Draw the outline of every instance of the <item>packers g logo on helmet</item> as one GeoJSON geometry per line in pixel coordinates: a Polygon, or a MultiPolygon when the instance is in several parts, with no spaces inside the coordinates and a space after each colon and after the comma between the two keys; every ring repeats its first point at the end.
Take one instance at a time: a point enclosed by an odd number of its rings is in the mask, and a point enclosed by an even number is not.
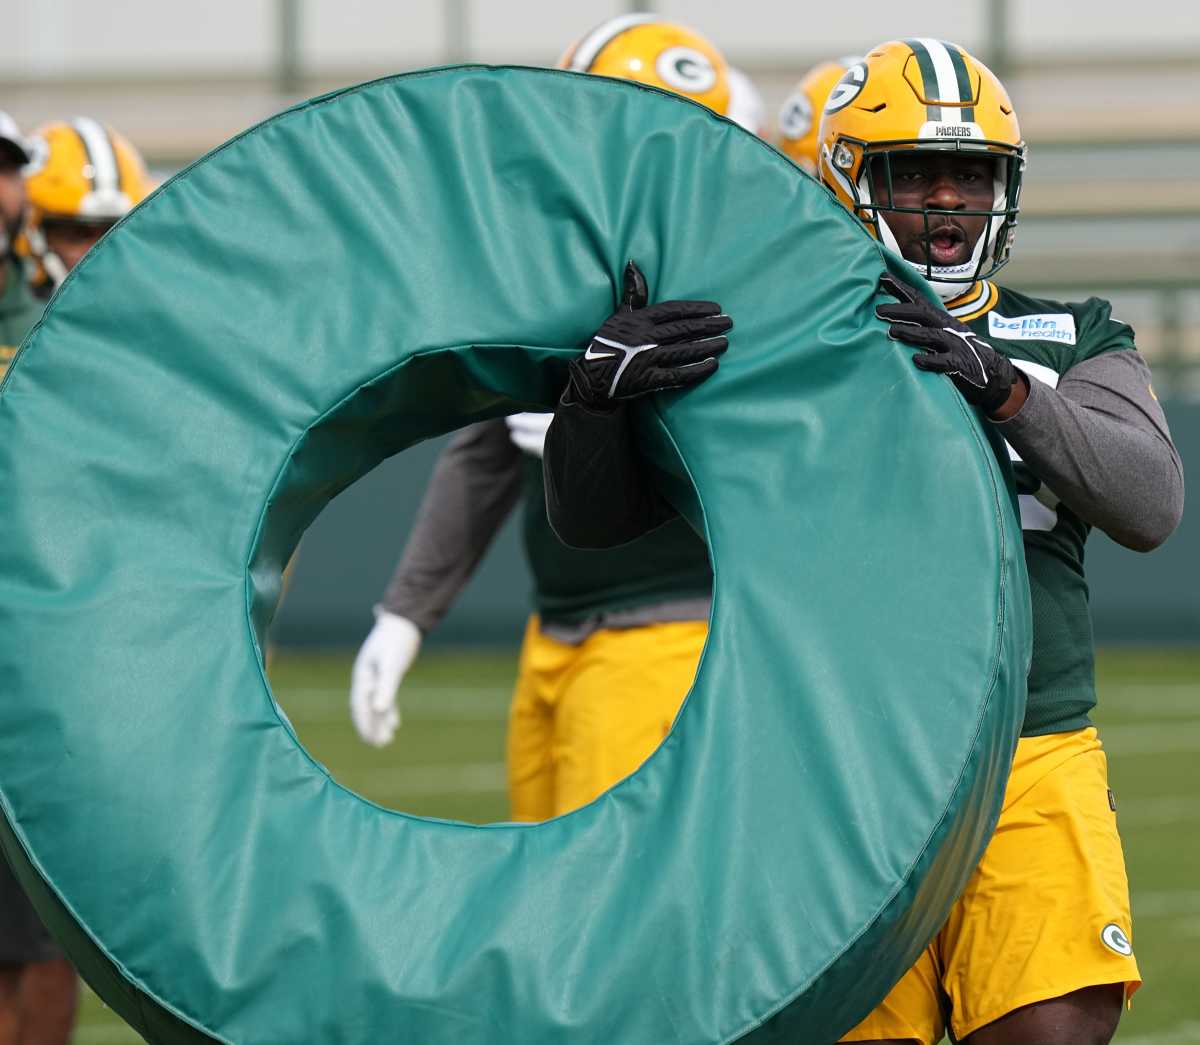
{"type": "Polygon", "coordinates": [[[1002,84],[986,66],[957,45],[925,37],[885,43],[873,49],[860,65],[850,68],[831,92],[821,123],[817,174],[838,200],[860,218],[875,236],[899,254],[901,249],[888,222],[888,214],[922,214],[925,222],[926,258],[932,257],[929,228],[966,217],[986,219],[968,262],[951,266],[912,262],[945,300],[955,297],[971,284],[994,273],[1008,261],[1017,223],[1026,151],[1012,104],[1002,84]],[[893,195],[892,158],[918,151],[952,153],[992,159],[994,191],[991,206],[980,210],[941,210],[936,208],[897,206],[893,195]]]}
{"type": "Polygon", "coordinates": [[[825,104],[823,112],[827,114],[839,111],[847,106],[860,94],[866,83],[868,75],[868,70],[865,62],[859,62],[847,70],[843,76],[833,88],[825,104]]]}
{"type": "Polygon", "coordinates": [[[702,35],[684,26],[645,14],[631,14],[608,20],[587,34],[567,51],[557,64],[561,68],[629,80],[661,88],[697,101],[722,115],[728,115],[731,91],[727,63],[718,50],[702,35]]]}
{"type": "Polygon", "coordinates": [[[778,117],[779,147],[782,152],[810,173],[816,173],[819,119],[832,91],[849,69],[861,63],[863,58],[856,56],[846,56],[833,61],[820,63],[807,72],[784,102],[778,117]]]}
{"type": "Polygon", "coordinates": [[[807,95],[798,91],[789,97],[785,102],[779,117],[779,127],[781,135],[786,139],[800,139],[807,135],[814,125],[814,116],[813,107],[807,95]]]}
{"type": "Polygon", "coordinates": [[[675,46],[667,49],[660,54],[655,64],[657,74],[667,85],[682,93],[700,94],[712,89],[717,81],[717,73],[708,57],[699,51],[685,46],[675,46]]]}

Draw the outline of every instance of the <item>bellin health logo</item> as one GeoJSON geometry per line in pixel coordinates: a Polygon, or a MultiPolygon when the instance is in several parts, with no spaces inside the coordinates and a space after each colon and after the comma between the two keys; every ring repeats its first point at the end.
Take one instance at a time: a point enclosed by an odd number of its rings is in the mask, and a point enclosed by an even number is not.
{"type": "Polygon", "coordinates": [[[1074,316],[1070,313],[1046,314],[1029,315],[1011,318],[993,312],[988,315],[990,334],[995,337],[1014,340],[1045,340],[1076,344],[1076,335],[1074,316]]]}

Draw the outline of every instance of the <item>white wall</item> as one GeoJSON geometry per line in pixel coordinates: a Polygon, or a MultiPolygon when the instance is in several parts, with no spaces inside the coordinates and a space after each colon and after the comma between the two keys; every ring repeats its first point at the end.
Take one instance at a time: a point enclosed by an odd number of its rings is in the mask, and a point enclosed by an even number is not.
{"type": "Polygon", "coordinates": [[[0,19],[4,43],[0,79],[47,78],[76,75],[136,75],[146,73],[194,73],[212,69],[259,70],[274,51],[275,0],[213,0],[184,4],[151,0],[116,0],[101,4],[86,0],[0,0],[0,19]]]}
{"type": "Polygon", "coordinates": [[[1013,43],[1017,51],[1030,55],[1071,51],[1119,53],[1124,51],[1145,55],[1160,50],[1177,56],[1190,54],[1200,68],[1200,7],[1192,0],[1035,0],[1010,0],[1013,43]]]}
{"type": "MultiPolygon", "coordinates": [[[[215,0],[186,4],[157,0],[0,0],[0,20],[4,36],[0,81],[81,76],[128,77],[270,71],[277,60],[278,0],[215,0]]],[[[894,0],[859,0],[852,4],[769,0],[655,0],[654,9],[699,28],[741,62],[858,50],[895,36],[932,35],[952,39],[986,53],[986,0],[898,5],[894,0]]],[[[1018,55],[1165,51],[1176,56],[1200,50],[1200,18],[1193,0],[1010,0],[1010,27],[1018,55]]],[[[310,72],[343,71],[359,65],[375,71],[441,62],[446,55],[442,0],[303,0],[302,58],[310,72]]],[[[629,9],[628,3],[608,0],[469,0],[470,53],[481,60],[550,62],[574,39],[600,20],[629,9]]]]}
{"type": "Polygon", "coordinates": [[[782,56],[792,52],[806,55],[863,51],[873,45],[893,38],[930,35],[958,42],[969,49],[979,46],[982,0],[955,3],[919,4],[858,0],[854,3],[782,3],[777,0],[660,0],[655,9],[702,30],[727,52],[742,55],[782,56]]]}
{"type": "Polygon", "coordinates": [[[301,0],[303,62],[306,66],[345,69],[361,64],[396,71],[416,65],[431,64],[439,60],[444,49],[442,3],[425,0],[406,2],[379,0],[301,0]]]}

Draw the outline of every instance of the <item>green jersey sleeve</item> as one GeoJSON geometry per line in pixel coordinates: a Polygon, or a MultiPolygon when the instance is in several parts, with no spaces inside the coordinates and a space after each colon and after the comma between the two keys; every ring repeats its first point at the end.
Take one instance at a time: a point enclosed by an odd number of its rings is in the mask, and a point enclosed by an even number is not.
{"type": "Polygon", "coordinates": [[[1107,301],[1093,296],[1082,303],[1070,303],[1066,306],[1074,316],[1076,328],[1076,342],[1070,366],[1112,351],[1131,350],[1135,348],[1135,335],[1131,326],[1112,317],[1112,305],[1107,301]]]}

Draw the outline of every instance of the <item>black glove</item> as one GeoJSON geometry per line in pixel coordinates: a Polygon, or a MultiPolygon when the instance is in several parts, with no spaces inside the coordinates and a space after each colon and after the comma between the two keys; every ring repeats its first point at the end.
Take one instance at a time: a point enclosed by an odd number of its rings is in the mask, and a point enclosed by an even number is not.
{"type": "Polygon", "coordinates": [[[948,375],[964,398],[989,414],[996,412],[1009,398],[1017,377],[1015,368],[1010,361],[977,336],[964,324],[920,297],[902,282],[885,275],[880,280],[881,289],[897,298],[902,303],[879,305],[875,311],[879,318],[890,323],[889,337],[922,348],[912,359],[919,369],[948,375]]]}
{"type": "Polygon", "coordinates": [[[599,329],[583,354],[569,364],[570,377],[565,402],[577,402],[594,409],[608,410],[619,400],[629,399],[667,389],[690,387],[706,379],[718,368],[717,357],[726,350],[729,341],[723,335],[733,324],[715,301],[667,301],[648,306],[646,280],[634,261],[629,261],[624,271],[622,305],[599,329]]]}

